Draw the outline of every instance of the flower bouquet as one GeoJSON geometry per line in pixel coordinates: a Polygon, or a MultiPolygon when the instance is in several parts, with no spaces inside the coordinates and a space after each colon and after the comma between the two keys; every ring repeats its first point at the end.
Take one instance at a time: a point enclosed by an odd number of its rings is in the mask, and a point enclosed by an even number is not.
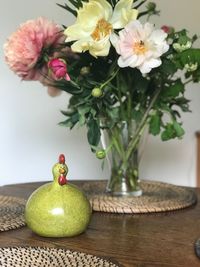
{"type": "Polygon", "coordinates": [[[184,131],[181,120],[181,112],[189,112],[189,100],[185,98],[185,85],[191,82],[198,83],[200,79],[200,49],[192,47],[198,36],[189,36],[186,29],[176,31],[173,27],[165,26],[159,29],[149,22],[151,16],[160,14],[155,3],[143,0],[118,0],[70,0],[65,5],[57,4],[75,16],[75,21],[73,25],[62,27],[44,18],[28,21],[21,25],[17,31],[10,36],[4,47],[6,61],[11,69],[24,80],[37,80],[47,87],[50,95],[56,95],[63,91],[71,95],[68,105],[68,110],[62,112],[66,118],[60,125],[72,128],[76,125],[87,126],[87,138],[92,150],[99,159],[110,158],[111,177],[107,186],[107,191],[117,195],[138,195],[142,193],[139,183],[138,164],[138,149],[143,132],[147,127],[150,134],[155,135],[160,135],[162,140],[166,141],[175,138],[182,138],[184,131]]]}

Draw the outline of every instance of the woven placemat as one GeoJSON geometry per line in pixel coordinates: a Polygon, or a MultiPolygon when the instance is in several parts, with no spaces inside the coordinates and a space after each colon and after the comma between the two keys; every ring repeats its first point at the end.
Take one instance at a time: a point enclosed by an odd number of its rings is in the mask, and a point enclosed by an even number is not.
{"type": "Polygon", "coordinates": [[[16,229],[21,227],[25,225],[24,214],[25,205],[26,201],[24,199],[16,197],[0,195],[0,232],[7,231],[12,229],[16,229]]]}
{"type": "Polygon", "coordinates": [[[82,188],[88,196],[91,204],[94,211],[98,211],[116,213],[146,213],[163,212],[176,210],[185,208],[190,206],[196,203],[197,199],[195,192],[191,189],[166,183],[146,181],[141,181],[141,187],[143,191],[142,196],[136,197],[115,197],[105,193],[106,183],[105,181],[100,181],[98,182],[94,182],[84,183],[82,188]]]}
{"type": "Polygon", "coordinates": [[[34,267],[94,267],[118,267],[119,265],[108,259],[85,253],[58,248],[31,247],[6,247],[4,248],[0,248],[0,266],[7,267],[15,266],[16,267],[25,267],[29,266],[34,267]]]}

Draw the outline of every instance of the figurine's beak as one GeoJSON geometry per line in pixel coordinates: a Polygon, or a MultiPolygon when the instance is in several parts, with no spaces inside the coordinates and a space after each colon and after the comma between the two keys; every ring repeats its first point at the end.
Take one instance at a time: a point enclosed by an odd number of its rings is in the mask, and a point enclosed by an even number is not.
{"type": "Polygon", "coordinates": [[[60,168],[59,171],[60,174],[66,174],[66,170],[64,168],[60,168]]]}

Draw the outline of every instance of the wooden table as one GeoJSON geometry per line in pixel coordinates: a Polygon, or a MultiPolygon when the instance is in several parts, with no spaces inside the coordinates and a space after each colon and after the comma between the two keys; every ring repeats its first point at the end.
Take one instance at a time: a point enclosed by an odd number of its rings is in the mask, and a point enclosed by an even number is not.
{"type": "MultiPolygon", "coordinates": [[[[21,246],[19,245],[38,246],[61,247],[111,258],[119,262],[123,266],[136,267],[179,267],[196,267],[200,266],[200,259],[197,258],[194,251],[194,243],[196,239],[200,237],[200,204],[180,211],[156,214],[144,215],[133,215],[113,214],[94,212],[89,226],[86,232],[79,236],[71,238],[45,238],[38,236],[31,232],[27,227],[0,233],[0,246],[21,246]]],[[[42,183],[32,183],[28,184],[9,185],[0,188],[0,194],[18,196],[26,198],[42,183]]],[[[200,189],[196,189],[199,198],[200,196],[200,189]]],[[[81,186],[80,182],[75,183],[81,186]]]]}

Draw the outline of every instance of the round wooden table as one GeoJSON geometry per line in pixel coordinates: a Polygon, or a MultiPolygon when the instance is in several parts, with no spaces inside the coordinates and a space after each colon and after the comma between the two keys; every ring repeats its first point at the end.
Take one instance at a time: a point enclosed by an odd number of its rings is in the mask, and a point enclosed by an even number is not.
{"type": "MultiPolygon", "coordinates": [[[[163,267],[196,267],[200,266],[200,259],[195,255],[194,246],[195,241],[200,237],[200,206],[199,202],[194,206],[178,211],[162,213],[141,215],[135,215],[115,214],[98,212],[94,212],[88,228],[86,232],[76,237],[70,238],[46,238],[38,236],[26,227],[21,228],[16,230],[12,230],[0,233],[0,246],[37,246],[60,247],[83,252],[99,256],[107,257],[116,261],[123,266],[132,267],[163,267]]],[[[31,193],[43,183],[26,183],[28,184],[7,185],[0,188],[0,194],[28,198],[31,193]]],[[[200,189],[195,189],[198,197],[200,197],[200,189]]],[[[81,182],[75,181],[71,181],[81,187],[81,182]]]]}

